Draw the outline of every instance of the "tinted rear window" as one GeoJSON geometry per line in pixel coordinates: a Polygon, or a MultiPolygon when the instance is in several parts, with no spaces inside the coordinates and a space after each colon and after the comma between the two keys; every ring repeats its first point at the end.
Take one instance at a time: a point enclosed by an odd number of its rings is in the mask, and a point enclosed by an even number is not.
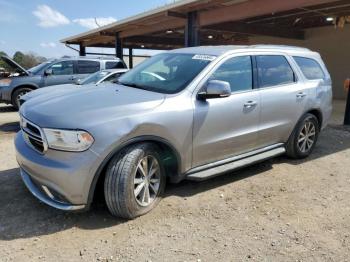
{"type": "Polygon", "coordinates": [[[112,62],[106,62],[106,69],[121,69],[125,68],[124,62],[123,64],[121,61],[114,61],[112,62]]]}
{"type": "Polygon", "coordinates": [[[324,79],[325,76],[323,71],[321,67],[318,62],[313,59],[302,57],[293,57],[296,62],[300,68],[306,78],[310,80],[323,79],[324,79]]]}
{"type": "Polygon", "coordinates": [[[293,71],[290,65],[287,60],[284,56],[276,55],[264,55],[260,56],[256,56],[258,71],[259,87],[266,87],[279,85],[288,84],[295,82],[295,76],[293,71]]]}
{"type": "Polygon", "coordinates": [[[78,69],[78,74],[89,74],[94,73],[100,70],[100,62],[96,61],[79,60],[78,62],[77,71],[78,69]]]}

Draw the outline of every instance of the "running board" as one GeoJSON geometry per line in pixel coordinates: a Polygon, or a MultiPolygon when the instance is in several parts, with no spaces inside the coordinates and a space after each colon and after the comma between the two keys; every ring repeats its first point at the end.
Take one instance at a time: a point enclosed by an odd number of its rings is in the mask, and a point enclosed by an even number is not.
{"type": "Polygon", "coordinates": [[[193,173],[188,174],[185,179],[196,181],[200,181],[212,178],[228,171],[232,171],[243,167],[257,163],[276,156],[284,154],[286,151],[284,147],[279,147],[268,151],[262,152],[262,153],[250,156],[228,163],[193,173]]]}

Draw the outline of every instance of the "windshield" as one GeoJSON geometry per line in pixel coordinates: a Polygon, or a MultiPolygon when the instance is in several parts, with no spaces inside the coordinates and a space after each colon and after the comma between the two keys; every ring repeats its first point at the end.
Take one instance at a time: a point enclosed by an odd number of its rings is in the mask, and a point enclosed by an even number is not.
{"type": "Polygon", "coordinates": [[[95,84],[109,74],[111,72],[105,71],[99,71],[87,77],[80,82],[81,85],[91,84],[95,84]]]}
{"type": "Polygon", "coordinates": [[[47,61],[49,62],[45,62],[38,65],[27,70],[31,73],[34,74],[35,74],[39,73],[41,70],[49,64],[52,62],[47,61]]]}
{"type": "Polygon", "coordinates": [[[212,56],[187,54],[164,53],[152,57],[139,65],[132,70],[120,77],[118,83],[125,85],[156,92],[169,94],[176,93],[182,90],[216,57],[212,56]]]}

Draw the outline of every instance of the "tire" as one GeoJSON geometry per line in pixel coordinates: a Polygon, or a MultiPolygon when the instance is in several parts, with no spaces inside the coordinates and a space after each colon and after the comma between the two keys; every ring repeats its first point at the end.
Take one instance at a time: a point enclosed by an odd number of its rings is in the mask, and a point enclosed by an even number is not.
{"type": "Polygon", "coordinates": [[[316,116],[307,112],[300,120],[297,124],[288,142],[286,147],[287,155],[288,156],[295,159],[302,159],[308,157],[312,152],[317,142],[318,137],[320,129],[318,120],[316,116]]]}
{"type": "Polygon", "coordinates": [[[11,100],[13,107],[17,110],[18,110],[20,106],[20,100],[19,100],[21,96],[29,92],[33,91],[34,90],[28,87],[21,87],[14,91],[12,95],[12,102],[11,100]]]}
{"type": "Polygon", "coordinates": [[[155,207],[159,202],[163,194],[166,182],[166,178],[163,165],[160,157],[158,148],[153,143],[141,143],[129,147],[123,150],[114,157],[112,159],[107,168],[104,184],[104,193],[107,206],[112,215],[123,218],[132,219],[147,213],[155,207]],[[147,170],[152,169],[148,176],[143,175],[141,170],[147,170]],[[152,176],[150,173],[157,169],[157,170],[152,176]],[[147,189],[149,193],[149,198],[147,198],[147,189]],[[145,166],[146,161],[148,166],[145,166]],[[152,168],[158,166],[158,168],[152,168]]]}

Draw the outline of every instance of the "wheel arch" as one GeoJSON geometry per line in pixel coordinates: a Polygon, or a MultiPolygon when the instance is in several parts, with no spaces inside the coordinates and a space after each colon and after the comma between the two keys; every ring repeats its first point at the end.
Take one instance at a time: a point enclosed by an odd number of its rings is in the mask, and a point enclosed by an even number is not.
{"type": "Polygon", "coordinates": [[[312,109],[306,112],[307,115],[307,113],[312,114],[317,118],[319,126],[320,131],[321,130],[323,122],[323,116],[321,110],[319,109],[313,108],[315,109],[312,109]]]}
{"type": "Polygon", "coordinates": [[[97,189],[103,186],[104,176],[105,178],[105,172],[108,165],[112,158],[119,152],[125,148],[135,144],[140,143],[148,142],[156,144],[160,149],[165,161],[165,168],[167,172],[167,177],[173,182],[179,182],[181,179],[180,173],[182,161],[179,153],[173,145],[167,140],[163,138],[155,136],[140,136],[131,139],[123,143],[112,150],[102,162],[98,168],[95,174],[92,182],[90,187],[87,206],[90,206],[95,196],[97,189]]]}
{"type": "Polygon", "coordinates": [[[31,84],[21,84],[12,89],[11,94],[11,99],[12,101],[14,92],[21,88],[29,88],[33,90],[38,89],[39,87],[35,85],[31,84]]]}

